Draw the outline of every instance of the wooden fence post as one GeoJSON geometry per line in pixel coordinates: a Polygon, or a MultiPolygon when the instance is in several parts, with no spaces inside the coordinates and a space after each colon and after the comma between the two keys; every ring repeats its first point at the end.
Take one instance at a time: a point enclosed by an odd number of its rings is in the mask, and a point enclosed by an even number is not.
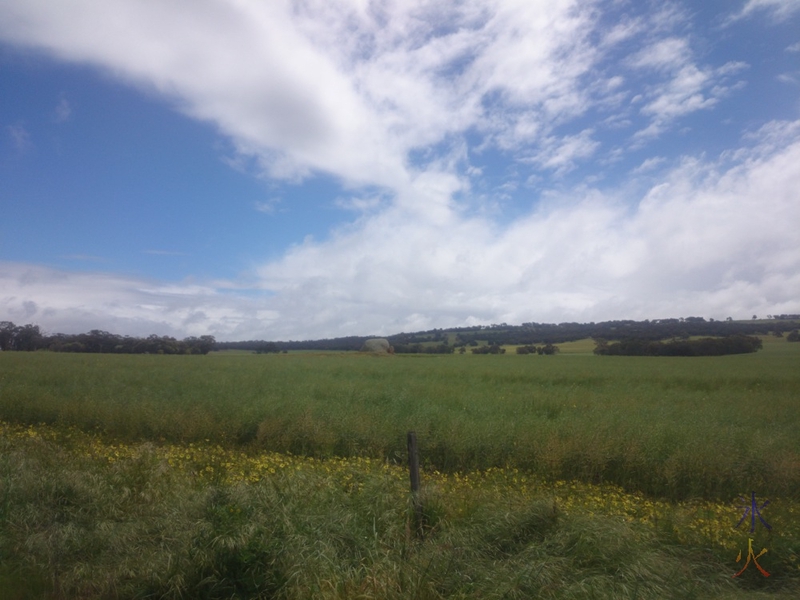
{"type": "Polygon", "coordinates": [[[416,531],[419,538],[423,538],[423,514],[422,505],[419,492],[420,488],[419,460],[416,435],[415,431],[409,431],[407,435],[407,441],[411,489],[416,531]]]}

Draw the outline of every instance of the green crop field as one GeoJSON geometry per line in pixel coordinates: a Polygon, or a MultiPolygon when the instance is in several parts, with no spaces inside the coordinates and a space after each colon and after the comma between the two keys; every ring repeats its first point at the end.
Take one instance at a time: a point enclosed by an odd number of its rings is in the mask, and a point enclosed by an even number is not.
{"type": "Polygon", "coordinates": [[[591,355],[591,342],[565,344],[560,355],[416,355],[380,357],[344,353],[265,355],[225,353],[185,356],[0,353],[0,588],[8,598],[313,598],[745,598],[797,598],[800,584],[800,345],[765,337],[763,350],[755,354],[698,358],[602,357],[591,355]],[[404,467],[406,431],[417,431],[423,468],[424,540],[415,536],[404,467]],[[755,491],[771,528],[734,527],[744,511],[739,498],[755,491]],[[770,578],[758,573],[753,564],[738,578],[731,577],[743,564],[749,538],[770,578]]]}

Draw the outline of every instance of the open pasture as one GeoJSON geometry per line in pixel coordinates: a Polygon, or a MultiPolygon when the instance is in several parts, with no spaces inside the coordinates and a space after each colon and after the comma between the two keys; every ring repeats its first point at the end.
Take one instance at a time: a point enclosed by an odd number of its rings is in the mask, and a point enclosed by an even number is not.
{"type": "Polygon", "coordinates": [[[664,499],[728,499],[752,488],[766,494],[798,498],[800,485],[800,345],[776,339],[757,354],[694,358],[600,357],[589,355],[525,356],[425,355],[378,357],[344,353],[267,355],[148,356],[32,353],[0,354],[0,418],[13,422],[69,425],[128,441],[214,442],[226,446],[292,453],[320,458],[359,456],[404,461],[406,431],[417,430],[423,465],[447,472],[512,466],[546,478],[613,484],[664,499]]]}
{"type": "Polygon", "coordinates": [[[145,356],[0,353],[0,588],[7,598],[548,598],[755,598],[788,600],[800,595],[800,528],[798,406],[800,345],[774,342],[757,354],[709,358],[599,357],[578,352],[556,356],[468,355],[376,357],[352,354],[145,356]],[[417,430],[423,465],[424,540],[416,539],[405,467],[405,432],[417,430]],[[734,527],[743,510],[737,498],[752,491],[771,502],[763,513],[773,529],[734,527]],[[769,579],[751,568],[735,579],[737,551],[747,552],[748,536],[769,552],[758,559],[769,579]]]}

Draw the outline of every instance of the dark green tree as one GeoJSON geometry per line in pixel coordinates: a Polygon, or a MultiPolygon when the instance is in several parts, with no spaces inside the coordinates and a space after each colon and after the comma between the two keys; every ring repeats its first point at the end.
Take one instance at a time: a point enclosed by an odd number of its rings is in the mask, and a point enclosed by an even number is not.
{"type": "Polygon", "coordinates": [[[38,326],[29,324],[18,328],[17,328],[14,345],[14,349],[20,351],[34,351],[40,348],[43,337],[38,326]]]}

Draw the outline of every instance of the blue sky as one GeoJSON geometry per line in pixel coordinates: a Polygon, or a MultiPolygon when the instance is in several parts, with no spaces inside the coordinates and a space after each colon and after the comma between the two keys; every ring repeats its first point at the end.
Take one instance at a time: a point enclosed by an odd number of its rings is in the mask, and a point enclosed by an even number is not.
{"type": "Polygon", "coordinates": [[[0,0],[0,320],[38,324],[48,332],[77,332],[97,328],[130,335],[214,335],[219,339],[303,339],[494,323],[589,321],[697,316],[719,318],[800,312],[800,0],[732,0],[703,2],[553,1],[460,2],[173,0],[150,3],[131,0],[0,0]]]}

